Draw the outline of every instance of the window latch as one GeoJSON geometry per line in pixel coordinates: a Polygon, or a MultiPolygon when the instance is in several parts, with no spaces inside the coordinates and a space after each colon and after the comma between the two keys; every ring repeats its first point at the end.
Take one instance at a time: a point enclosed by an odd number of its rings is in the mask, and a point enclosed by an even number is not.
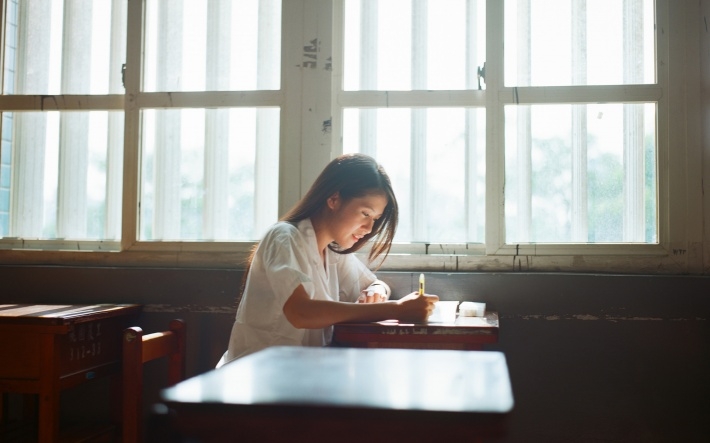
{"type": "MultiPolygon", "coordinates": [[[[122,83],[125,90],[125,78],[126,68],[126,64],[124,63],[121,68],[121,75],[122,83]]],[[[480,88],[480,79],[479,81],[479,90],[480,88]]]]}
{"type": "Polygon", "coordinates": [[[482,67],[480,66],[477,67],[477,69],[478,90],[482,90],[481,83],[481,79],[483,78],[485,84],[485,68],[486,62],[484,62],[482,67]]]}

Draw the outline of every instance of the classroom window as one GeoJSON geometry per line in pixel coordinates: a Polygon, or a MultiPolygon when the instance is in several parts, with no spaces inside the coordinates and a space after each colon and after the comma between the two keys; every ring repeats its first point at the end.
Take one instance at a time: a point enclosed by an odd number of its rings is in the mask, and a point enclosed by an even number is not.
{"type": "Polygon", "coordinates": [[[670,111],[683,108],[693,96],[668,80],[686,75],[682,63],[671,63],[670,47],[686,22],[669,12],[670,2],[647,0],[217,0],[199,1],[135,0],[5,0],[0,115],[0,249],[66,249],[135,252],[139,263],[145,251],[161,251],[155,261],[189,263],[185,250],[231,266],[263,233],[303,195],[326,163],[341,152],[364,152],[377,158],[391,175],[400,206],[400,223],[388,267],[456,267],[505,269],[503,256],[667,255],[669,243],[686,241],[682,222],[669,209],[685,187],[670,182],[684,176],[679,166],[691,163],[690,150],[668,145],[686,128],[670,111]]]}

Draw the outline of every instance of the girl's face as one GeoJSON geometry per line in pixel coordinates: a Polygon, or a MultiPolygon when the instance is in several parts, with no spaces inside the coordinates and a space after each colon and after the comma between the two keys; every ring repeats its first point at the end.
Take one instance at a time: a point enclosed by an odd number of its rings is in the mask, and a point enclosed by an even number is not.
{"type": "Polygon", "coordinates": [[[331,210],[331,216],[328,224],[330,233],[334,241],[343,249],[349,249],[359,240],[372,231],[375,221],[383,214],[388,202],[385,193],[373,193],[360,197],[355,197],[345,202],[337,193],[329,198],[328,205],[331,210]]]}

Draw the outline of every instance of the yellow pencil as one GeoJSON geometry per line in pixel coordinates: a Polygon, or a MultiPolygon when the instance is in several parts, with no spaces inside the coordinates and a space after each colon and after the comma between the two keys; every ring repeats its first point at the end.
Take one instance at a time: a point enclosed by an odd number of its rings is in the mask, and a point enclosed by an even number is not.
{"type": "Polygon", "coordinates": [[[424,292],[425,278],[423,273],[421,273],[419,279],[419,296],[423,296],[424,294],[424,292]]]}

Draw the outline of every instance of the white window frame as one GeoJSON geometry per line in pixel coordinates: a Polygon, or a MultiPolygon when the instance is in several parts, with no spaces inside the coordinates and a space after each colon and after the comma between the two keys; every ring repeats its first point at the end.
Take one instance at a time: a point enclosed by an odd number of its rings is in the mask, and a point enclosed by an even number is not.
{"type": "Polygon", "coordinates": [[[342,36],[338,24],[343,12],[342,0],[282,0],[282,84],[280,91],[140,93],[143,0],[128,1],[128,20],[125,95],[61,95],[49,100],[41,96],[0,96],[1,111],[104,109],[125,111],[122,234],[120,243],[0,240],[0,263],[27,263],[209,267],[238,267],[253,246],[253,242],[142,242],[137,240],[140,167],[139,109],[161,107],[218,107],[267,105],[281,107],[279,213],[283,213],[303,195],[325,164],[341,152],[342,107],[366,104],[376,107],[406,107],[430,102],[442,106],[483,106],[487,108],[486,244],[396,244],[380,270],[485,271],[541,271],[697,273],[703,270],[702,125],[699,117],[700,89],[699,28],[691,26],[692,18],[699,16],[700,6],[691,2],[656,1],[657,29],[658,84],[652,85],[537,88],[517,88],[517,103],[540,103],[566,101],[589,103],[620,101],[658,101],[657,146],[658,244],[506,244],[504,238],[503,187],[503,105],[514,102],[514,90],[502,85],[503,29],[503,1],[486,1],[487,27],[486,91],[361,92],[342,92],[342,36]],[[318,44],[316,69],[305,63],[304,50],[314,39],[318,44]],[[330,62],[333,70],[324,68],[330,62]]]}

